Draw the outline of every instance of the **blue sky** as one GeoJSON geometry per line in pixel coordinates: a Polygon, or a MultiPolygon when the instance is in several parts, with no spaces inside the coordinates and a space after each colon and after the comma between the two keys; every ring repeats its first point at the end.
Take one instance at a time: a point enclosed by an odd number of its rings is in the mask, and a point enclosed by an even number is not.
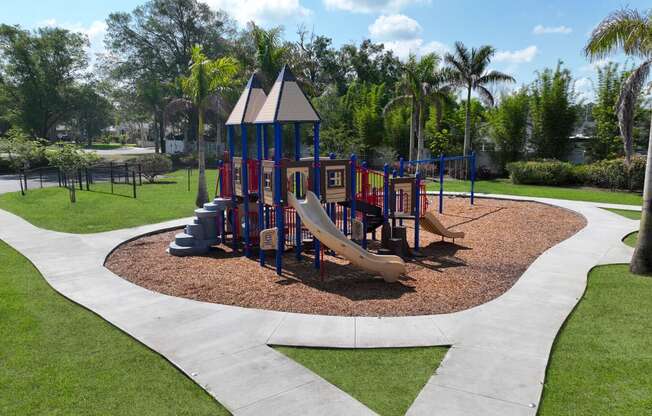
{"type": "MultiPolygon", "coordinates": [[[[518,85],[530,82],[534,77],[534,71],[555,64],[561,58],[577,79],[576,89],[586,97],[590,97],[595,69],[582,55],[581,50],[591,29],[608,13],[622,6],[643,9],[650,7],[650,3],[641,1],[573,0],[524,1],[420,0],[203,0],[212,7],[227,10],[241,25],[252,19],[263,26],[284,25],[287,37],[294,40],[297,26],[303,24],[309,29],[332,38],[336,46],[349,41],[357,42],[367,37],[383,42],[403,58],[411,51],[418,54],[433,51],[442,52],[448,50],[455,41],[459,40],[471,47],[489,43],[498,50],[491,67],[511,73],[516,77],[518,85]]],[[[112,11],[130,11],[144,0],[35,0],[28,2],[8,2],[2,6],[0,21],[29,28],[45,25],[58,25],[86,33],[92,42],[94,52],[101,51],[105,17],[112,11]]]]}

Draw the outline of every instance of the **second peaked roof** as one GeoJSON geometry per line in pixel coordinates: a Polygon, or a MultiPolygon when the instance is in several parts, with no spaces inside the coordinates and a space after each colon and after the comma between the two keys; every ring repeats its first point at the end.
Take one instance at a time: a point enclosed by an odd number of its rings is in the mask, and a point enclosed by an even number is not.
{"type": "Polygon", "coordinates": [[[247,84],[225,124],[229,125],[252,124],[264,103],[265,103],[267,97],[263,89],[258,77],[255,72],[251,76],[247,84]]]}
{"type": "Polygon", "coordinates": [[[297,83],[296,79],[286,64],[279,74],[264,104],[260,110],[255,120],[255,123],[294,122],[315,122],[320,121],[320,117],[297,83]]]}

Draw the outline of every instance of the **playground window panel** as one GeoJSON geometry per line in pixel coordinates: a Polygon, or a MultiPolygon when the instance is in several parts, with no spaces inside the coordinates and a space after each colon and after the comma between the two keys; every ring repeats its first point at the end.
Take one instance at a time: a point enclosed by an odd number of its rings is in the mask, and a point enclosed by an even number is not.
{"type": "Polygon", "coordinates": [[[241,168],[239,167],[235,167],[234,170],[234,179],[236,183],[241,183],[241,168]]]}
{"type": "Polygon", "coordinates": [[[328,188],[342,188],[345,186],[344,179],[344,169],[340,169],[336,170],[328,170],[328,188]]]}
{"type": "Polygon", "coordinates": [[[272,190],[272,174],[267,172],[265,172],[263,177],[263,181],[264,189],[270,191],[272,190]]]}

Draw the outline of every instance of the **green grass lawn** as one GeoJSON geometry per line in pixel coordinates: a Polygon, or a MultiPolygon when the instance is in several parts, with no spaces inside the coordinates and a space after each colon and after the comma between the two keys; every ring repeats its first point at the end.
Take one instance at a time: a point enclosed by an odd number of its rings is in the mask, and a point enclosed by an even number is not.
{"type": "MultiPolygon", "coordinates": [[[[638,193],[604,190],[593,188],[571,187],[559,187],[524,185],[517,185],[508,180],[502,179],[496,180],[488,180],[476,181],[475,186],[475,192],[484,193],[551,198],[583,201],[638,205],[642,205],[642,196],[638,193]]],[[[444,184],[444,190],[454,192],[470,192],[470,182],[446,178],[444,184]]],[[[439,191],[439,184],[431,181],[427,181],[427,191],[439,191]]]]}
{"type": "Polygon", "coordinates": [[[0,240],[0,387],[0,413],[7,415],[228,415],[227,411],[201,388],[161,357],[94,314],[58,295],[26,259],[0,240]]]}
{"type": "MultiPolygon", "coordinates": [[[[159,222],[193,215],[197,184],[197,172],[193,171],[190,190],[188,192],[186,170],[181,170],[170,174],[159,183],[151,184],[144,182],[142,186],[137,187],[137,200],[131,197],[131,185],[114,185],[115,192],[123,195],[110,195],[110,184],[95,184],[92,191],[77,191],[77,203],[70,203],[67,189],[57,187],[31,190],[22,197],[19,192],[0,195],[0,208],[15,213],[38,227],[58,231],[76,233],[91,233],[118,229],[159,222]]],[[[207,174],[207,181],[210,197],[214,194],[216,171],[211,169],[207,174]]]]}
{"type": "Polygon", "coordinates": [[[313,371],[340,388],[382,416],[404,415],[420,391],[439,365],[447,351],[447,347],[371,349],[332,349],[310,348],[276,347],[276,349],[313,371]]]}
{"type": "Polygon", "coordinates": [[[652,414],[652,332],[650,328],[650,317],[652,313],[652,278],[636,276],[630,273],[627,265],[611,265],[596,268],[590,273],[587,290],[581,302],[566,323],[556,341],[548,369],[539,416],[557,416],[564,415],[583,416],[604,415],[635,416],[652,414]]]}

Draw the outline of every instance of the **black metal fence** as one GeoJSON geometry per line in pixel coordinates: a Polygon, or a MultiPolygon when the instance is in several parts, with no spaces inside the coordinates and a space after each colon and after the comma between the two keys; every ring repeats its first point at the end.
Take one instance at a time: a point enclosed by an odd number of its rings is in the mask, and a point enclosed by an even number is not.
{"type": "Polygon", "coordinates": [[[82,190],[107,193],[137,198],[137,187],[142,185],[142,168],[140,164],[120,163],[109,162],[92,165],[88,167],[67,172],[54,167],[46,167],[24,170],[19,173],[20,190],[23,196],[32,187],[43,188],[47,186],[72,187],[82,190]],[[109,188],[97,185],[109,183],[109,188]]]}

